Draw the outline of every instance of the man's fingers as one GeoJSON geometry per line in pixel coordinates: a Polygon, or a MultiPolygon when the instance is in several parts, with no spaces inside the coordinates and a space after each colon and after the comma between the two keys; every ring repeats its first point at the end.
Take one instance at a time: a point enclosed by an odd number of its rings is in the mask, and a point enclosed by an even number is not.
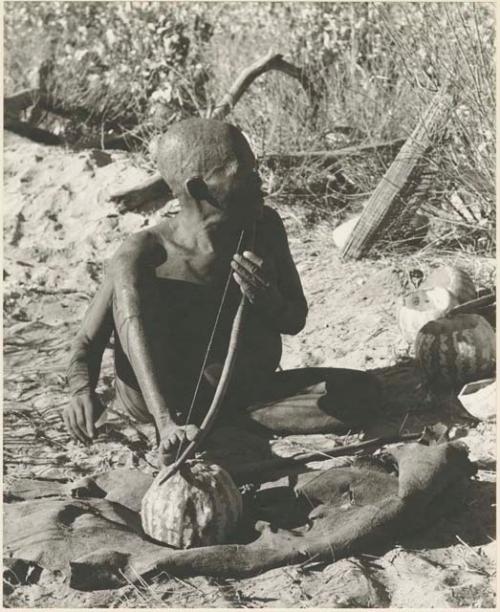
{"type": "Polygon", "coordinates": [[[78,438],[76,431],[75,416],[72,409],[69,409],[66,415],[67,422],[67,427],[70,434],[73,438],[78,438]]]}
{"type": "Polygon", "coordinates": [[[262,289],[264,286],[261,280],[260,280],[254,275],[250,273],[246,269],[235,262],[231,264],[234,271],[238,276],[242,280],[249,285],[254,287],[256,289],[262,289]]]}
{"type": "Polygon", "coordinates": [[[268,284],[264,277],[264,275],[261,267],[254,262],[238,254],[236,254],[233,259],[234,264],[235,262],[237,270],[242,270],[249,274],[258,283],[263,286],[267,286],[268,284]]]}
{"type": "Polygon", "coordinates": [[[171,446],[175,446],[176,444],[180,445],[184,442],[185,438],[185,432],[182,430],[178,429],[170,436],[169,441],[171,445],[171,446]]]}
{"type": "Polygon", "coordinates": [[[193,425],[189,425],[191,426],[187,426],[185,431],[187,440],[191,442],[195,439],[197,435],[199,430],[198,427],[197,427],[193,425]]]}
{"type": "Polygon", "coordinates": [[[241,276],[245,277],[248,281],[257,286],[268,287],[269,283],[265,279],[259,266],[245,258],[239,255],[235,255],[231,264],[234,270],[238,272],[241,276]]]}
{"type": "Polygon", "coordinates": [[[89,438],[93,438],[95,433],[94,420],[94,411],[92,402],[89,397],[84,400],[84,414],[86,425],[86,432],[89,438]]]}
{"type": "Polygon", "coordinates": [[[67,431],[71,434],[71,427],[69,422],[69,418],[67,412],[67,410],[65,409],[62,414],[63,421],[67,431]]]}
{"type": "Polygon", "coordinates": [[[235,273],[242,279],[246,280],[247,282],[251,282],[251,278],[252,278],[251,274],[247,271],[245,267],[235,260],[233,259],[232,263],[231,261],[231,266],[235,273]]]}
{"type": "Polygon", "coordinates": [[[183,426],[176,429],[170,433],[169,437],[164,439],[161,444],[161,451],[162,455],[173,455],[175,451],[181,449],[183,445],[193,440],[196,436],[199,430],[198,426],[192,425],[186,425],[188,426],[183,426]]]}
{"type": "Polygon", "coordinates": [[[264,263],[263,259],[258,256],[254,253],[250,251],[244,251],[243,253],[243,257],[249,260],[260,269],[262,270],[263,265],[264,263]]]}
{"type": "Polygon", "coordinates": [[[172,450],[169,445],[167,448],[163,442],[160,446],[159,453],[160,461],[163,465],[167,465],[171,464],[174,460],[174,456],[172,450]]]}
{"type": "Polygon", "coordinates": [[[267,287],[269,286],[269,282],[266,279],[264,268],[263,270],[264,262],[260,257],[249,251],[245,251],[242,257],[238,255],[240,263],[255,277],[262,286],[267,287]]]}
{"type": "Polygon", "coordinates": [[[241,278],[238,274],[237,272],[233,272],[233,277],[237,284],[241,287],[242,282],[243,282],[241,278]]]}
{"type": "Polygon", "coordinates": [[[74,410],[70,410],[68,414],[69,421],[70,425],[70,432],[73,437],[77,439],[83,443],[87,442],[86,441],[85,437],[78,426],[77,422],[77,418],[75,414],[74,410]]]}
{"type": "Polygon", "coordinates": [[[171,452],[172,446],[170,439],[165,439],[161,442],[160,446],[163,452],[167,453],[171,452]]]}
{"type": "Polygon", "coordinates": [[[256,297],[255,288],[247,282],[236,273],[233,273],[233,277],[237,283],[240,287],[245,296],[252,302],[254,302],[256,297]]]}
{"type": "Polygon", "coordinates": [[[76,426],[78,430],[81,435],[80,439],[84,442],[87,442],[86,423],[85,414],[85,410],[81,403],[78,407],[78,410],[76,414],[76,426]]]}

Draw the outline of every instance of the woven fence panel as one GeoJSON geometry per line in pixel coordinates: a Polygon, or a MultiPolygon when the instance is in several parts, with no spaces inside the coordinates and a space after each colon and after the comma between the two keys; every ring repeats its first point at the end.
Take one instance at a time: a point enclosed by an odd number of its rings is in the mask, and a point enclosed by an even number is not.
{"type": "Polygon", "coordinates": [[[451,105],[451,97],[442,90],[435,95],[413,132],[402,147],[391,165],[375,189],[342,252],[343,258],[359,259],[367,253],[382,233],[387,231],[389,225],[394,232],[395,223],[408,221],[429,189],[432,179],[426,157],[429,153],[433,144],[442,133],[446,123],[447,113],[451,105]]]}

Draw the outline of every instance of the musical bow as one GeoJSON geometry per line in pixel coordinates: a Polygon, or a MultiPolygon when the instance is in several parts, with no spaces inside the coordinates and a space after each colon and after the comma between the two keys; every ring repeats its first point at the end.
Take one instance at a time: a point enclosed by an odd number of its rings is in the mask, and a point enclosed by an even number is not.
{"type": "MultiPolygon", "coordinates": [[[[209,408],[201,424],[197,435],[171,465],[165,467],[160,479],[159,484],[163,483],[177,472],[188,459],[192,457],[206,436],[214,422],[225,398],[236,360],[238,349],[239,340],[248,303],[246,296],[242,293],[240,301],[232,324],[226,356],[220,378],[209,408]]],[[[227,294],[233,271],[230,269],[210,338],[207,347],[188,415],[186,421],[188,421],[197,396],[219,319],[227,294]]],[[[255,223],[250,230],[242,230],[236,250],[238,254],[245,242],[253,244],[255,236],[255,223]]]]}

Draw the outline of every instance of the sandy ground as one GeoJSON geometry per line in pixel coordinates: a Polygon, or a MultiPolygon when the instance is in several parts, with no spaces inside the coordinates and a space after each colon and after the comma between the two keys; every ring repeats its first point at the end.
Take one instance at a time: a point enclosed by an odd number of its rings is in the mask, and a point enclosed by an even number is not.
{"type": "MultiPolygon", "coordinates": [[[[133,585],[119,590],[82,593],[70,589],[63,577],[44,571],[38,584],[20,587],[4,597],[8,607],[173,607],[310,607],[493,607],[495,603],[495,423],[471,424],[455,404],[432,405],[426,399],[406,346],[402,344],[395,320],[399,296],[412,289],[409,271],[417,267],[424,272],[441,262],[433,253],[341,264],[331,238],[331,227],[304,227],[299,206],[280,211],[290,234],[290,244],[311,306],[307,326],[299,335],[285,339],[282,367],[317,366],[352,367],[376,371],[387,389],[386,417],[363,435],[421,431],[424,425],[439,422],[452,426],[452,436],[459,437],[469,446],[471,457],[480,467],[465,506],[424,533],[417,534],[389,550],[342,560],[320,568],[312,566],[277,569],[252,579],[219,581],[201,578],[179,579],[164,577],[144,589],[133,585]]],[[[141,450],[137,431],[115,415],[109,428],[91,448],[69,441],[60,414],[67,401],[65,371],[71,343],[90,299],[102,277],[105,265],[125,236],[172,213],[169,206],[148,215],[133,213],[120,214],[106,197],[113,191],[139,182],[144,176],[125,153],[69,152],[62,149],[40,146],[7,133],[5,137],[4,181],[4,472],[6,480],[20,475],[73,478],[122,465],[143,465],[154,453],[141,450]]],[[[334,436],[292,436],[272,442],[275,453],[332,447],[334,436]]],[[[492,285],[494,261],[449,256],[469,269],[478,287],[492,285]]],[[[112,399],[112,352],[106,350],[99,390],[107,404],[112,399]]]]}

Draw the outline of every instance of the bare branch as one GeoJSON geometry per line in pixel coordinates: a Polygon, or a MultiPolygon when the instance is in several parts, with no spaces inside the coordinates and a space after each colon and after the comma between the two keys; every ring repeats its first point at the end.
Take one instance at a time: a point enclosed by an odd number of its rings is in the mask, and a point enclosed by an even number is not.
{"type": "Polygon", "coordinates": [[[212,118],[221,119],[228,115],[256,78],[265,73],[272,70],[280,71],[299,81],[313,103],[313,114],[317,111],[316,95],[312,85],[304,70],[284,60],[281,54],[277,54],[270,50],[267,55],[263,56],[245,69],[240,74],[220,103],[216,105],[212,113],[212,118]]]}
{"type": "MultiPolygon", "coordinates": [[[[312,105],[312,116],[314,117],[318,108],[317,96],[309,79],[304,70],[284,60],[281,55],[270,51],[268,54],[258,60],[241,72],[229,91],[218,105],[213,110],[211,117],[217,119],[222,119],[228,115],[245,92],[257,77],[271,70],[280,71],[298,80],[310,98],[312,105]]],[[[131,190],[126,190],[112,195],[111,200],[119,204],[125,209],[130,210],[149,205],[152,196],[156,199],[160,197],[167,199],[173,196],[159,173],[155,173],[151,178],[131,190]]]]}
{"type": "Polygon", "coordinates": [[[125,189],[110,196],[110,200],[115,203],[121,208],[128,211],[153,205],[161,200],[164,202],[172,198],[173,195],[166,183],[158,173],[156,173],[142,183],[133,188],[125,189]]]}
{"type": "Polygon", "coordinates": [[[262,161],[271,168],[279,164],[290,166],[300,163],[306,160],[323,161],[332,164],[342,159],[352,157],[363,156],[367,154],[382,151],[387,151],[394,155],[403,145],[406,139],[395,139],[395,140],[356,145],[335,150],[303,151],[287,153],[288,154],[268,154],[263,157],[262,161]]]}

